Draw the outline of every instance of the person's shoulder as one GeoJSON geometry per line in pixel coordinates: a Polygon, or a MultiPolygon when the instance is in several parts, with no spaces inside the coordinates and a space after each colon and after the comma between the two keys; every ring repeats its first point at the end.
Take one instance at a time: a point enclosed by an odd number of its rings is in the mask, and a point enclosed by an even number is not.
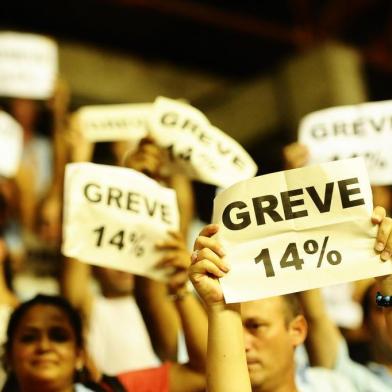
{"type": "Polygon", "coordinates": [[[304,392],[312,391],[315,392],[355,392],[356,390],[354,386],[348,378],[341,374],[335,371],[319,367],[306,367],[296,374],[296,381],[299,391],[304,392]]]}
{"type": "Polygon", "coordinates": [[[117,378],[125,388],[126,391],[151,392],[169,392],[169,379],[170,363],[165,363],[158,367],[136,370],[119,374],[117,378]]]}

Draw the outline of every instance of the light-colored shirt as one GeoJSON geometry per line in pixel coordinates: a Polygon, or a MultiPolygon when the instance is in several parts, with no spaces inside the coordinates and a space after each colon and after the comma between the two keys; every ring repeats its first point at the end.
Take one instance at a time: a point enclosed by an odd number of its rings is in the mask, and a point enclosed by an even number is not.
{"type": "Polygon", "coordinates": [[[300,392],[356,392],[355,386],[353,384],[348,378],[335,371],[319,367],[305,367],[297,368],[296,377],[296,383],[297,387],[300,392]]]}
{"type": "Polygon", "coordinates": [[[75,392],[94,392],[93,390],[89,389],[83,385],[81,384],[75,384],[75,392]]]}
{"type": "Polygon", "coordinates": [[[89,321],[88,344],[88,350],[99,370],[108,375],[114,375],[131,370],[155,367],[161,363],[154,352],[143,318],[134,298],[131,296],[110,299],[99,296],[94,298],[91,316],[89,321]]]}
{"type": "Polygon", "coordinates": [[[349,356],[347,345],[343,340],[342,342],[335,367],[335,370],[349,378],[355,386],[357,392],[392,392],[392,375],[385,366],[374,363],[370,363],[366,366],[359,364],[352,360],[349,356]]]}

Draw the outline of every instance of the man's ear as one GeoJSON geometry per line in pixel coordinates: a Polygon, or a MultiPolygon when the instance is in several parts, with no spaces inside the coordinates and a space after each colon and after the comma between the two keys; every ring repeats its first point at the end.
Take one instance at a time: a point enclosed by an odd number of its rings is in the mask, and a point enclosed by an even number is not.
{"type": "Polygon", "coordinates": [[[290,321],[288,328],[292,343],[294,347],[296,347],[302,344],[305,340],[307,335],[308,329],[308,325],[306,320],[304,316],[303,315],[299,315],[294,318],[294,319],[290,321]]]}

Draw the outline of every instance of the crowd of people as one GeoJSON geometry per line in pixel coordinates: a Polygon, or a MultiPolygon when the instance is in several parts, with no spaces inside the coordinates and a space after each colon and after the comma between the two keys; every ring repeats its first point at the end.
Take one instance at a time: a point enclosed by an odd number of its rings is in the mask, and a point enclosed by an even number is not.
{"type": "MultiPolygon", "coordinates": [[[[214,236],[219,230],[219,225],[206,224],[194,242],[193,252],[188,247],[195,202],[191,181],[186,175],[171,171],[170,156],[149,137],[144,138],[132,153],[124,154],[129,149],[124,141],[96,145],[84,139],[83,135],[71,126],[69,106],[71,93],[65,81],[58,79],[52,97],[47,100],[1,97],[1,110],[8,112],[23,128],[23,156],[15,178],[0,177],[0,341],[3,345],[2,390],[18,392],[125,391],[143,392],[176,391],[242,392],[349,391],[382,392],[392,391],[392,307],[385,306],[392,303],[392,275],[350,284],[350,302],[363,310],[363,323],[353,329],[347,328],[328,309],[329,294],[319,289],[238,304],[225,304],[219,279],[231,271],[225,260],[225,251],[214,236]],[[67,163],[90,161],[131,168],[176,191],[180,218],[180,228],[154,244],[161,255],[156,267],[167,270],[169,278],[165,283],[122,271],[95,266],[61,255],[64,168],[67,163]],[[385,301],[383,308],[376,304],[376,294],[385,301]]],[[[374,250],[384,262],[390,262],[392,251],[392,219],[387,216],[392,207],[389,187],[373,187],[374,206],[371,224],[379,226],[374,250]]],[[[302,167],[308,163],[308,147],[294,142],[282,149],[286,169],[302,167]]]]}

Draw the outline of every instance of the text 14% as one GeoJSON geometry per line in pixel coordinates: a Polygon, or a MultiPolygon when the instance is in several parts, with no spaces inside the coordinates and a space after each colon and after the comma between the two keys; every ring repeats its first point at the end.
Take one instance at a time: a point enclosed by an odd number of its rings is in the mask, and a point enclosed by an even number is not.
{"type": "Polygon", "coordinates": [[[120,230],[114,233],[106,233],[106,226],[100,226],[92,231],[97,234],[97,239],[95,245],[97,247],[101,247],[104,245],[114,246],[120,251],[124,248],[129,249],[130,253],[137,257],[143,256],[145,249],[143,243],[144,236],[134,232],[129,232],[125,230],[120,230]]]}
{"type": "MultiPolygon", "coordinates": [[[[294,241],[288,244],[288,245],[280,261],[280,267],[283,268],[293,267],[297,270],[301,270],[304,262],[303,258],[300,257],[297,245],[294,241]]],[[[330,236],[325,236],[323,241],[318,259],[317,268],[321,268],[322,262],[325,255],[327,262],[331,265],[337,265],[341,263],[342,259],[341,253],[336,250],[331,250],[326,253],[326,249],[329,237],[330,236]]],[[[263,248],[259,254],[254,260],[256,264],[262,262],[265,269],[266,277],[271,277],[275,276],[275,271],[271,259],[269,248],[263,248]]],[[[310,255],[316,254],[319,250],[319,243],[315,240],[311,239],[304,242],[303,248],[305,252],[310,255]]]]}

